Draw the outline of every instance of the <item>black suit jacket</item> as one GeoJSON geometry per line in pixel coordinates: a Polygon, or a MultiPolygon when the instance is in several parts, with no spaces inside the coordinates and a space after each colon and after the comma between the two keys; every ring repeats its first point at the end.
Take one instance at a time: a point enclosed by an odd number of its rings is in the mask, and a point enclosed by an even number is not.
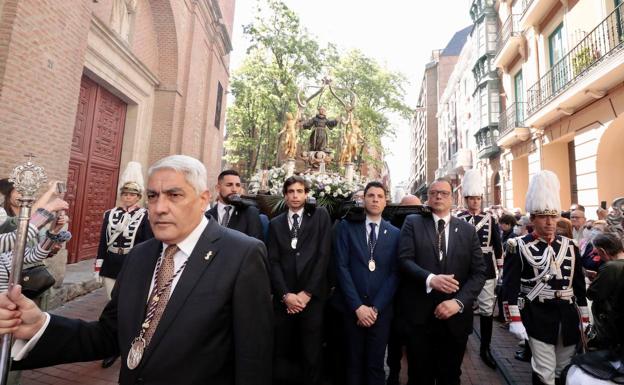
{"type": "Polygon", "coordinates": [[[112,300],[107,304],[98,321],[88,322],[53,316],[41,339],[25,360],[16,363],[15,368],[30,368],[54,365],[62,363],[100,359],[121,353],[122,363],[120,374],[120,384],[148,384],[152,385],[191,384],[251,385],[271,383],[273,332],[273,314],[270,296],[270,285],[264,260],[266,249],[261,242],[220,226],[214,220],[210,220],[194,249],[171,297],[150,344],[146,349],[140,367],[130,371],[125,364],[131,341],[138,335],[145,315],[146,304],[156,262],[161,252],[162,243],[154,238],[135,247],[127,257],[112,294],[112,300]]]}
{"type": "Polygon", "coordinates": [[[292,249],[290,233],[287,216],[287,212],[281,214],[271,220],[269,227],[268,254],[271,267],[270,272],[275,302],[279,302],[285,293],[297,293],[303,290],[322,300],[326,298],[328,287],[327,271],[331,248],[331,220],[325,208],[315,208],[317,209],[304,211],[296,249],[292,249]]]}
{"type": "MultiPolygon", "coordinates": [[[[260,218],[260,212],[256,207],[248,206],[243,208],[234,206],[234,208],[229,221],[227,227],[233,229],[260,240],[264,240],[262,224],[260,218]]],[[[219,219],[217,205],[206,212],[206,216],[209,216],[213,218],[219,219]]]]}
{"type": "Polygon", "coordinates": [[[432,216],[410,215],[406,220],[401,232],[399,246],[399,264],[401,272],[401,288],[399,292],[399,314],[408,327],[423,325],[435,319],[433,313],[438,304],[448,299],[455,298],[464,303],[464,311],[453,316],[445,321],[454,335],[461,336],[472,332],[472,305],[485,283],[485,268],[479,240],[473,225],[452,216],[449,225],[449,238],[446,258],[440,262],[434,247],[437,243],[437,236],[432,216]],[[460,286],[459,291],[453,294],[446,294],[433,290],[429,293],[426,292],[426,280],[429,274],[454,274],[460,286]]]}

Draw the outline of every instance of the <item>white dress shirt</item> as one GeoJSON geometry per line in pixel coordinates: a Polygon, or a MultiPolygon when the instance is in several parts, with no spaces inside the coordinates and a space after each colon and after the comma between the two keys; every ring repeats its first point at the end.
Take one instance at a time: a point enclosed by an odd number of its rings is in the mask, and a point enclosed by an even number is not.
{"type": "MultiPolygon", "coordinates": [[[[448,244],[450,231],[450,227],[449,225],[451,217],[450,213],[444,217],[440,217],[432,213],[434,224],[436,231],[437,235],[437,230],[438,222],[441,218],[445,223],[445,249],[448,253],[448,244]]],[[[431,279],[436,275],[431,273],[426,280],[426,292],[429,293],[432,291],[430,284],[431,279]]],[[[439,258],[441,259],[442,255],[440,254],[439,258]]]]}
{"type": "Polygon", "coordinates": [[[294,214],[298,214],[298,222],[299,228],[301,228],[304,211],[303,207],[296,211],[288,210],[287,219],[288,225],[290,230],[292,230],[293,220],[293,216],[294,214]]]}
{"type": "Polygon", "coordinates": [[[217,205],[217,212],[218,216],[217,220],[220,225],[224,216],[226,212],[225,208],[227,207],[231,207],[230,211],[229,212],[230,216],[230,220],[234,214],[235,209],[232,205],[228,205],[218,200],[217,205]]]}
{"type": "MultiPolygon", "coordinates": [[[[184,240],[177,244],[179,249],[174,256],[174,272],[178,271],[184,263],[188,260],[200,237],[208,224],[208,220],[203,214],[199,224],[184,240]]],[[[34,347],[45,331],[50,321],[50,315],[46,311],[46,320],[43,327],[29,340],[16,340],[12,348],[12,358],[16,361],[23,359],[34,347]]],[[[171,284],[170,297],[173,292],[183,272],[183,268],[174,279],[171,284]]],[[[154,271],[150,288],[150,293],[145,300],[148,302],[155,283],[155,271],[154,271]]],[[[169,245],[163,242],[161,256],[169,245]]]]}
{"type": "Polygon", "coordinates": [[[376,224],[375,229],[375,233],[377,241],[379,238],[379,232],[381,220],[381,218],[377,219],[378,220],[373,220],[367,215],[365,223],[366,236],[367,240],[367,245],[370,240],[370,226],[371,222],[376,224]]]}

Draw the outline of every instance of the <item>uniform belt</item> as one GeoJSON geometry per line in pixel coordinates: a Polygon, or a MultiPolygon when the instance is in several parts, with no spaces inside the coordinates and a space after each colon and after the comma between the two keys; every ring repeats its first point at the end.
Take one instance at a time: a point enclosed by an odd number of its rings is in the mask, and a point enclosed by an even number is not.
{"type": "Polygon", "coordinates": [[[126,248],[110,246],[109,245],[108,250],[109,252],[117,254],[124,255],[129,254],[132,248],[126,248]]]}
{"type": "MultiPolygon", "coordinates": [[[[572,302],[574,295],[573,289],[555,290],[543,288],[540,292],[536,299],[543,303],[546,300],[562,300],[572,302]]],[[[528,294],[534,287],[521,285],[521,293],[528,294]]]]}
{"type": "Polygon", "coordinates": [[[492,253],[493,251],[493,247],[491,246],[482,246],[481,249],[482,249],[482,253],[492,253]]]}

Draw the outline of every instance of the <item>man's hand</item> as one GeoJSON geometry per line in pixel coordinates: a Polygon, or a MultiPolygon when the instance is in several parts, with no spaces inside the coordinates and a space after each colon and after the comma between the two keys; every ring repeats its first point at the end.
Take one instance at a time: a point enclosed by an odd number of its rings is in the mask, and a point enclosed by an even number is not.
{"type": "Polygon", "coordinates": [[[52,226],[51,231],[49,231],[53,234],[58,234],[69,221],[69,217],[65,214],[61,213],[57,216],[56,220],[52,226]]]}
{"type": "Polygon", "coordinates": [[[363,327],[371,327],[376,322],[377,316],[377,312],[371,307],[365,305],[361,305],[356,311],[356,315],[358,319],[357,325],[363,327]]]}
{"type": "Polygon", "coordinates": [[[307,292],[303,291],[299,291],[301,292],[297,293],[297,297],[301,303],[302,303],[304,308],[305,308],[311,299],[311,295],[307,292]]]}
{"type": "Polygon", "coordinates": [[[8,291],[0,294],[0,335],[13,333],[16,339],[20,339],[29,340],[42,328],[45,322],[46,318],[45,314],[37,307],[33,301],[21,294],[21,286],[17,285],[8,291]]]}
{"type": "Polygon", "coordinates": [[[456,293],[459,289],[459,282],[454,279],[454,274],[448,275],[438,274],[440,275],[435,275],[431,278],[430,283],[431,288],[444,293],[449,294],[456,293]]]}
{"type": "Polygon", "coordinates": [[[443,302],[438,305],[435,310],[434,314],[438,319],[445,320],[451,317],[459,312],[460,308],[459,304],[454,299],[450,299],[443,302]]]}
{"type": "Polygon", "coordinates": [[[292,293],[288,293],[284,298],[284,303],[286,304],[287,308],[287,313],[290,314],[295,314],[301,312],[305,307],[305,305],[299,300],[298,296],[292,293]]]}

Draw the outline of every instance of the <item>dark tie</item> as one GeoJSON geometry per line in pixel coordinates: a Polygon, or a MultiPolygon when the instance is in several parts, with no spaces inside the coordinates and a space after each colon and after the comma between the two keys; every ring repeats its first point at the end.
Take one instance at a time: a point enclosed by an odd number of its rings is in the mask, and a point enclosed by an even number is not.
{"type": "Polygon", "coordinates": [[[153,311],[153,315],[149,321],[149,325],[144,336],[146,346],[148,346],[152,338],[168,302],[171,291],[171,281],[174,276],[174,256],[179,249],[176,245],[169,245],[164,253],[162,262],[156,277],[148,305],[148,316],[151,311],[153,311]],[[158,293],[162,287],[166,288],[158,296],[158,293]],[[151,303],[156,303],[155,308],[151,303]]]}
{"type": "Polygon", "coordinates": [[[296,238],[298,237],[299,229],[300,231],[299,223],[298,218],[299,220],[299,215],[295,213],[295,214],[292,215],[292,223],[291,236],[292,238],[296,238]]]}
{"type": "Polygon", "coordinates": [[[438,222],[437,226],[438,244],[438,256],[440,260],[443,260],[446,256],[446,250],[445,227],[445,222],[443,219],[439,219],[438,222]]]}
{"type": "Polygon", "coordinates": [[[374,251],[377,240],[375,229],[377,225],[376,223],[369,223],[370,228],[369,239],[368,243],[370,255],[372,258],[374,251]]]}
{"type": "Polygon", "coordinates": [[[225,227],[227,227],[230,219],[230,211],[232,208],[232,206],[226,206],[224,207],[225,213],[221,221],[221,225],[225,227]]]}

